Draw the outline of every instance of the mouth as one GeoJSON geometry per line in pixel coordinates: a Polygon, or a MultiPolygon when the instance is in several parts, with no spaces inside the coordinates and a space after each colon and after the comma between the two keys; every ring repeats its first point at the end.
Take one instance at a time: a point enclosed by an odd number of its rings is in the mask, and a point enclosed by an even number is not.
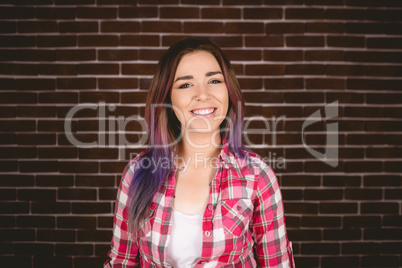
{"type": "Polygon", "coordinates": [[[198,116],[204,116],[202,117],[212,116],[216,110],[217,109],[213,107],[210,107],[206,108],[202,108],[194,109],[190,111],[193,115],[198,116]]]}

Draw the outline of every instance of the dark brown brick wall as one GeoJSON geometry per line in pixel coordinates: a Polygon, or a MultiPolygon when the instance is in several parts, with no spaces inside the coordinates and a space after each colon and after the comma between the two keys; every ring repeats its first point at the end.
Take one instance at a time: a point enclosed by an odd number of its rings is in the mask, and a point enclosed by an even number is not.
{"type": "Polygon", "coordinates": [[[187,36],[206,36],[219,44],[233,62],[247,103],[248,138],[256,145],[253,149],[267,159],[278,175],[283,192],[289,237],[293,242],[297,267],[400,267],[402,242],[402,192],[401,188],[402,152],[402,1],[325,0],[321,1],[301,0],[222,0],[218,1],[160,0],[40,0],[5,0],[0,5],[0,267],[101,267],[109,248],[116,191],[122,170],[132,155],[145,148],[138,143],[146,132],[134,116],[143,115],[146,92],[156,62],[169,45],[187,36]],[[310,154],[304,145],[320,152],[326,152],[326,124],[338,123],[337,141],[329,146],[338,146],[338,163],[332,167],[310,154]],[[91,148],[75,146],[66,136],[65,119],[69,111],[80,104],[90,105],[76,113],[70,123],[73,136],[81,142],[98,144],[91,148]],[[317,110],[324,119],[306,128],[303,146],[303,122],[317,110]],[[325,105],[338,101],[337,114],[334,118],[325,118],[325,105]],[[119,141],[132,144],[129,148],[119,149],[119,141]]]}

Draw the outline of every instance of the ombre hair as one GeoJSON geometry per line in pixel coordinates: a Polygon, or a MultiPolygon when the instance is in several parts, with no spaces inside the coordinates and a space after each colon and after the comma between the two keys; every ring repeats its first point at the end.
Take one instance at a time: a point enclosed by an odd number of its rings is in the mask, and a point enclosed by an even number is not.
{"type": "Polygon", "coordinates": [[[174,168],[174,155],[182,135],[181,124],[174,112],[170,96],[176,70],[183,56],[191,52],[204,51],[211,53],[217,61],[222,71],[229,96],[228,112],[220,127],[221,139],[228,142],[229,148],[236,156],[243,158],[245,149],[242,143],[242,125],[245,107],[244,100],[234,70],[229,61],[218,46],[206,38],[188,38],[173,44],[162,57],[157,66],[151,83],[147,98],[145,110],[145,117],[149,130],[148,148],[138,160],[129,190],[129,227],[135,235],[141,224],[149,215],[150,206],[154,196],[163,183],[171,174],[174,168]],[[171,164],[158,166],[158,159],[169,160],[171,164]]]}

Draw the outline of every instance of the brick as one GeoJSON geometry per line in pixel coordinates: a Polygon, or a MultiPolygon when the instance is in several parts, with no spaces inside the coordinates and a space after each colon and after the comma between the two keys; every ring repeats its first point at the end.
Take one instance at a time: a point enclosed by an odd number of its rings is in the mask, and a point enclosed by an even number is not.
{"type": "Polygon", "coordinates": [[[339,200],[343,199],[343,191],[341,190],[321,190],[306,189],[304,192],[304,199],[307,200],[339,200]]]}
{"type": "Polygon", "coordinates": [[[15,86],[17,90],[54,90],[55,88],[55,80],[53,79],[19,79],[15,80],[15,86]]]}
{"type": "Polygon", "coordinates": [[[36,64],[1,64],[0,67],[0,74],[11,75],[37,75],[38,73],[38,69],[36,64]]]}
{"type": "Polygon", "coordinates": [[[53,117],[56,115],[56,111],[55,107],[51,107],[29,106],[17,106],[16,109],[16,116],[19,117],[53,117]]]}
{"type": "Polygon", "coordinates": [[[114,176],[105,176],[107,175],[101,176],[81,175],[77,175],[76,178],[75,184],[79,187],[111,187],[115,185],[115,180],[114,176]]]}
{"type": "Polygon", "coordinates": [[[267,79],[264,79],[264,85],[265,89],[301,89],[304,87],[302,78],[285,78],[287,79],[281,78],[271,78],[267,79]]]}
{"type": "Polygon", "coordinates": [[[361,265],[364,267],[396,267],[400,265],[400,262],[398,257],[396,256],[362,256],[361,261],[361,265]]]}
{"type": "Polygon", "coordinates": [[[48,19],[52,20],[63,19],[75,19],[76,17],[76,8],[60,8],[56,7],[56,8],[41,7],[37,7],[35,10],[36,18],[41,19],[48,19]]]}
{"type": "Polygon", "coordinates": [[[8,121],[10,120],[5,121],[1,120],[3,121],[0,121],[0,131],[4,132],[27,131],[35,131],[35,122],[32,120],[18,120],[8,121]]]}
{"type": "Polygon", "coordinates": [[[402,221],[402,217],[398,215],[396,216],[384,216],[383,219],[383,226],[391,226],[396,227],[401,226],[402,221]]]}
{"type": "Polygon", "coordinates": [[[142,63],[140,64],[122,64],[122,74],[127,75],[151,75],[154,73],[156,66],[155,64],[146,64],[142,63]]]}
{"type": "Polygon", "coordinates": [[[38,151],[38,157],[42,159],[60,159],[76,158],[77,154],[77,149],[75,148],[65,148],[61,147],[53,148],[42,148],[42,147],[37,149],[38,151]]]}
{"type": "Polygon", "coordinates": [[[35,214],[59,214],[64,213],[64,214],[68,213],[68,215],[71,211],[70,208],[70,204],[65,202],[32,202],[31,207],[31,212],[35,214]]]}
{"type": "Polygon", "coordinates": [[[72,258],[70,257],[57,257],[51,256],[53,257],[41,256],[36,256],[34,262],[37,267],[53,267],[64,268],[73,267],[72,260],[72,258]]]}
{"type": "Polygon", "coordinates": [[[0,36],[0,47],[34,47],[36,43],[36,37],[34,36],[7,36],[4,35],[0,36]]]}
{"type": "Polygon", "coordinates": [[[288,19],[308,19],[306,20],[313,19],[323,19],[324,17],[324,9],[318,8],[287,8],[285,12],[285,18],[288,19]]]}
{"type": "Polygon", "coordinates": [[[258,36],[246,36],[245,38],[245,42],[247,47],[283,47],[284,45],[284,37],[281,35],[269,35],[271,36],[266,36],[262,37],[258,36]]]}
{"type": "Polygon", "coordinates": [[[401,186],[402,184],[402,180],[400,176],[394,175],[379,175],[381,176],[375,175],[366,175],[368,176],[364,176],[364,186],[369,186],[367,187],[373,186],[371,187],[378,186],[401,186]]]}
{"type": "Polygon", "coordinates": [[[79,151],[79,158],[82,159],[117,159],[118,157],[118,149],[112,148],[92,148],[88,149],[84,148],[80,148],[79,151]]]}
{"type": "Polygon", "coordinates": [[[120,41],[119,45],[122,46],[144,46],[148,47],[153,46],[159,46],[159,36],[145,35],[121,35],[120,37],[120,41]]]}
{"type": "Polygon", "coordinates": [[[55,0],[55,4],[58,5],[86,5],[95,4],[95,0],[55,0]]]}
{"type": "Polygon", "coordinates": [[[60,22],[59,25],[59,32],[62,33],[79,33],[94,32],[94,33],[98,32],[98,22],[77,22],[73,21],[75,22],[60,22]]]}
{"type": "Polygon", "coordinates": [[[182,27],[180,22],[172,21],[143,21],[141,27],[141,31],[144,32],[180,32],[182,31],[182,27]]]}
{"type": "Polygon", "coordinates": [[[147,49],[141,49],[139,52],[139,59],[142,60],[152,60],[159,61],[164,53],[166,52],[165,50],[147,49]]]}
{"type": "Polygon", "coordinates": [[[159,10],[160,14],[160,18],[183,19],[187,18],[190,19],[195,19],[199,18],[200,14],[199,8],[185,7],[161,7],[159,10]]]}
{"type": "Polygon", "coordinates": [[[320,202],[319,207],[320,213],[327,214],[353,214],[357,213],[358,209],[358,205],[357,203],[345,202],[336,202],[332,203],[324,202],[320,202]]]}
{"type": "MultiPolygon", "coordinates": [[[[105,243],[107,244],[96,244],[95,247],[95,255],[101,257],[103,257],[104,256],[104,252],[108,252],[110,250],[110,246],[109,243],[105,243]]],[[[100,260],[101,262],[101,259],[100,260]]]]}
{"type": "Polygon", "coordinates": [[[307,93],[308,92],[302,93],[297,93],[285,93],[285,101],[288,103],[322,103],[324,100],[324,94],[322,93],[315,93],[311,92],[307,93]]]}
{"type": "Polygon", "coordinates": [[[347,268],[359,267],[360,262],[359,257],[355,256],[348,257],[340,256],[333,257],[329,257],[323,256],[322,259],[321,263],[322,267],[349,267],[347,268]]]}
{"type": "Polygon", "coordinates": [[[339,129],[342,131],[347,131],[345,130],[354,131],[364,131],[366,127],[365,124],[365,122],[356,120],[349,120],[347,121],[343,121],[339,122],[339,129]]]}
{"type": "Polygon", "coordinates": [[[383,112],[383,117],[386,118],[401,118],[402,116],[402,108],[396,107],[384,107],[383,112]]]}
{"type": "Polygon", "coordinates": [[[251,65],[246,65],[246,71],[245,71],[247,75],[284,75],[285,73],[285,65],[275,64],[253,64],[251,65]]]}
{"type": "Polygon", "coordinates": [[[36,177],[36,181],[35,185],[41,187],[66,187],[73,186],[73,176],[67,175],[62,175],[58,174],[56,175],[37,175],[36,177]]]}
{"type": "Polygon", "coordinates": [[[109,50],[98,50],[98,56],[100,60],[122,61],[125,61],[138,60],[138,50],[130,49],[116,49],[112,50],[108,49],[109,50]]]}
{"type": "Polygon", "coordinates": [[[373,121],[375,120],[367,122],[366,123],[366,130],[369,131],[401,131],[401,126],[400,122],[396,121],[373,121]]]}
{"type": "Polygon", "coordinates": [[[262,23],[252,23],[244,22],[246,23],[239,22],[235,22],[233,23],[229,22],[225,24],[225,32],[228,33],[263,33],[264,31],[264,24],[262,23]]]}
{"type": "Polygon", "coordinates": [[[283,93],[260,92],[246,92],[243,94],[246,102],[258,102],[262,101],[268,103],[282,103],[283,101],[283,93]]]}
{"type": "Polygon", "coordinates": [[[138,79],[134,78],[99,78],[99,89],[133,89],[138,88],[138,79]]]}
{"type": "Polygon", "coordinates": [[[130,0],[98,0],[97,3],[97,5],[134,5],[137,3],[130,0]]]}
{"type": "MultiPolygon", "coordinates": [[[[103,264],[105,260],[106,259],[102,256],[103,257],[87,257],[79,258],[81,257],[74,258],[74,267],[78,268],[93,267],[101,267],[103,264]]],[[[151,0],[153,1],[155,0],[151,0]]]]}
{"type": "Polygon", "coordinates": [[[64,244],[56,244],[55,247],[55,255],[58,256],[66,256],[70,255],[79,256],[88,256],[93,255],[93,245],[91,244],[66,244],[62,243],[64,244]]]}
{"type": "Polygon", "coordinates": [[[322,217],[324,216],[303,216],[301,222],[301,226],[306,227],[322,227],[326,228],[337,227],[341,227],[341,217],[336,217],[328,216],[322,217]]]}
{"type": "Polygon", "coordinates": [[[402,99],[402,94],[367,94],[367,103],[382,104],[399,104],[402,99]]]}
{"type": "Polygon", "coordinates": [[[369,202],[365,203],[361,203],[361,213],[366,214],[396,214],[398,213],[399,207],[398,203],[382,202],[380,203],[369,202]]]}
{"type": "Polygon", "coordinates": [[[19,164],[19,170],[22,172],[54,172],[58,171],[59,165],[57,161],[43,161],[37,160],[39,161],[20,161],[19,164]]]}
{"type": "Polygon", "coordinates": [[[398,63],[402,61],[400,57],[402,53],[396,52],[361,52],[357,51],[352,53],[350,52],[345,52],[345,59],[346,61],[359,62],[381,62],[381,63],[385,62],[398,63]]]}
{"type": "Polygon", "coordinates": [[[382,243],[381,244],[381,252],[387,254],[400,254],[400,249],[402,245],[402,243],[398,242],[384,242],[382,243]]]}
{"type": "Polygon", "coordinates": [[[78,74],[103,74],[107,75],[114,74],[119,74],[119,65],[117,64],[102,64],[98,63],[96,64],[80,64],[78,67],[78,74]]]}
{"type": "Polygon", "coordinates": [[[17,25],[19,34],[20,33],[48,33],[57,32],[57,23],[54,21],[19,21],[17,25]]]}
{"type": "Polygon", "coordinates": [[[243,11],[243,15],[245,19],[250,19],[267,20],[267,19],[271,20],[278,19],[282,19],[282,14],[283,12],[281,8],[244,8],[243,11]]]}
{"type": "Polygon", "coordinates": [[[385,192],[385,199],[390,200],[396,200],[400,199],[400,197],[402,194],[402,193],[401,189],[386,189],[385,192]]]}
{"type": "Polygon", "coordinates": [[[402,154],[400,149],[399,151],[398,148],[388,148],[384,147],[386,148],[367,148],[366,154],[368,158],[402,158],[402,154]]]}
{"type": "Polygon", "coordinates": [[[0,258],[1,263],[10,267],[32,267],[32,257],[30,256],[20,256],[17,258],[14,256],[6,256],[2,255],[0,258]]]}
{"type": "Polygon", "coordinates": [[[304,33],[305,31],[305,24],[303,23],[297,23],[291,22],[293,23],[287,22],[271,22],[266,24],[266,33],[269,34],[277,34],[296,33],[304,33]]]}
{"type": "Polygon", "coordinates": [[[264,60],[269,61],[303,61],[303,52],[300,50],[278,50],[274,49],[276,50],[264,50],[264,60]]]}
{"type": "MultiPolygon", "coordinates": [[[[13,7],[2,6],[1,8],[0,6],[0,17],[3,19],[33,19],[35,16],[35,8],[33,7],[17,7],[13,6],[13,7]]],[[[36,11],[37,13],[39,8],[37,8],[36,11]]]]}
{"type": "Polygon", "coordinates": [[[260,0],[248,0],[250,1],[244,0],[223,0],[223,4],[224,6],[229,5],[261,5],[262,3],[262,1],[260,0]]]}
{"type": "Polygon", "coordinates": [[[324,230],[323,240],[341,240],[345,241],[352,240],[361,240],[362,236],[361,234],[361,230],[357,229],[326,229],[328,230],[324,230]]]}
{"type": "Polygon", "coordinates": [[[54,93],[40,93],[39,96],[39,102],[42,103],[78,103],[78,94],[76,93],[72,93],[56,92],[54,93]]]}
{"type": "Polygon", "coordinates": [[[109,8],[99,7],[94,7],[96,8],[88,7],[78,7],[77,10],[77,18],[92,19],[110,19],[117,18],[117,8],[107,7],[109,8]]]}
{"type": "Polygon", "coordinates": [[[1,203],[0,204],[0,214],[25,214],[30,212],[30,206],[28,202],[3,202],[1,203]]]}
{"type": "Polygon", "coordinates": [[[250,60],[248,61],[256,60],[260,60],[261,58],[261,51],[257,50],[246,50],[248,51],[240,50],[225,50],[224,52],[227,57],[229,60],[230,61],[241,61],[250,60]]]}
{"type": "Polygon", "coordinates": [[[140,30],[140,23],[138,22],[133,22],[113,21],[104,21],[106,22],[101,22],[101,32],[139,32],[140,30]]]}
{"type": "Polygon", "coordinates": [[[15,109],[14,107],[0,107],[0,117],[8,118],[13,117],[15,117],[16,116],[15,109]]]}
{"type": "Polygon", "coordinates": [[[303,244],[302,247],[301,253],[303,254],[326,255],[331,254],[329,255],[339,254],[340,252],[340,245],[337,243],[321,243],[317,244],[313,243],[309,243],[307,244],[303,244]]]}
{"type": "MultiPolygon", "coordinates": [[[[307,50],[309,51],[305,51],[305,60],[308,61],[344,61],[344,53],[343,51],[335,50],[307,50]]],[[[334,66],[336,65],[331,65],[334,66]]]]}
{"type": "Polygon", "coordinates": [[[0,156],[5,159],[10,159],[17,158],[15,159],[22,158],[36,158],[36,148],[32,147],[4,147],[2,148],[1,149],[0,156]]]}
{"type": "Polygon", "coordinates": [[[401,145],[402,143],[402,137],[399,135],[389,134],[391,135],[387,135],[386,140],[387,140],[387,144],[397,145],[401,145]]]}
{"type": "Polygon", "coordinates": [[[380,2],[373,0],[367,0],[369,1],[361,0],[346,0],[345,4],[349,6],[362,6],[366,7],[368,6],[372,6],[377,7],[375,6],[382,7],[396,7],[401,6],[401,3],[389,0],[385,0],[380,2]]]}
{"type": "Polygon", "coordinates": [[[182,0],[181,2],[182,4],[191,5],[219,5],[220,3],[218,1],[214,0],[182,0]]]}
{"type": "Polygon", "coordinates": [[[94,217],[84,217],[78,216],[80,217],[72,216],[59,216],[61,217],[57,217],[57,226],[58,228],[77,229],[95,229],[96,227],[96,218],[94,217]]]}
{"type": "Polygon", "coordinates": [[[306,75],[315,75],[324,74],[325,70],[325,69],[324,65],[316,64],[292,64],[286,66],[286,74],[297,75],[301,74],[306,75]]]}
{"type": "Polygon", "coordinates": [[[158,17],[158,8],[156,7],[135,7],[124,6],[120,7],[119,8],[119,18],[154,18],[158,17]]]}
{"type": "Polygon", "coordinates": [[[81,36],[78,36],[78,45],[83,47],[88,46],[94,46],[98,47],[107,46],[118,46],[119,40],[118,36],[112,35],[85,35],[81,36]]]}
{"type": "MultiPolygon", "coordinates": [[[[0,61],[14,61],[16,58],[16,54],[17,54],[15,50],[6,49],[4,50],[0,50],[0,61]]],[[[2,88],[6,88],[6,86],[1,84],[2,88]]],[[[7,80],[5,79],[1,79],[5,81],[7,80]]],[[[10,80],[12,81],[12,79],[7,79],[10,80]]]]}
{"type": "Polygon", "coordinates": [[[98,102],[102,101],[114,103],[118,103],[119,101],[119,93],[115,92],[80,92],[80,101],[83,102],[98,102]]]}
{"type": "Polygon", "coordinates": [[[339,156],[341,158],[347,158],[351,159],[353,158],[360,159],[364,158],[364,149],[360,148],[340,148],[339,152],[338,150],[339,156]]]}
{"type": "MultiPolygon", "coordinates": [[[[237,8],[202,8],[201,11],[201,16],[202,18],[211,19],[240,19],[241,17],[241,9],[237,8]]],[[[247,13],[245,8],[243,12],[247,13]]]]}
{"type": "Polygon", "coordinates": [[[345,32],[344,25],[343,23],[339,23],[331,22],[333,23],[325,22],[314,22],[310,23],[306,23],[306,32],[309,33],[341,33],[345,32]]]}
{"type": "Polygon", "coordinates": [[[314,203],[310,203],[306,202],[300,203],[286,202],[285,207],[286,208],[286,212],[292,214],[292,213],[301,214],[299,213],[306,214],[317,214],[318,212],[318,204],[314,203]]]}
{"type": "Polygon", "coordinates": [[[127,162],[125,161],[110,161],[106,162],[101,162],[101,166],[100,168],[101,172],[108,173],[116,173],[120,174],[123,169],[124,171],[124,169],[127,164],[127,162]]]}
{"type": "Polygon", "coordinates": [[[0,189],[0,200],[15,200],[17,196],[16,194],[16,190],[14,189],[0,189]]]}
{"type": "Polygon", "coordinates": [[[399,229],[386,228],[388,229],[374,230],[376,229],[368,229],[364,230],[364,239],[369,240],[400,240],[402,236],[402,233],[399,227],[399,229]]]}
{"type": "Polygon", "coordinates": [[[38,73],[42,75],[77,75],[77,66],[74,64],[41,64],[38,68],[38,73]]]}
{"type": "Polygon", "coordinates": [[[292,237],[292,241],[317,241],[321,240],[321,234],[320,230],[306,229],[308,230],[290,230],[289,228],[288,233],[289,237],[292,237]]]}
{"type": "Polygon", "coordinates": [[[329,9],[325,10],[325,18],[327,19],[346,20],[365,20],[366,18],[366,12],[365,10],[357,9],[353,9],[344,8],[340,9],[329,9]]]}
{"type": "Polygon", "coordinates": [[[287,46],[292,47],[323,47],[324,45],[324,38],[321,36],[289,36],[287,37],[286,38],[286,42],[287,46]]]}
{"type": "Polygon", "coordinates": [[[138,3],[141,4],[159,4],[163,5],[170,4],[178,4],[178,0],[138,0],[138,3]]]}
{"type": "Polygon", "coordinates": [[[54,249],[54,245],[45,243],[18,243],[16,244],[15,245],[15,254],[20,255],[26,255],[45,256],[52,256],[53,254],[54,249]]]}
{"type": "Polygon", "coordinates": [[[184,22],[183,25],[183,32],[186,33],[222,33],[224,32],[224,28],[222,23],[214,22],[184,22]]]}
{"type": "Polygon", "coordinates": [[[282,189],[281,193],[284,200],[302,200],[302,191],[300,190],[294,190],[282,189]]]}
{"type": "Polygon", "coordinates": [[[354,93],[350,92],[340,93],[336,93],[328,92],[326,95],[327,102],[330,102],[337,101],[340,103],[363,103],[364,99],[365,99],[365,95],[361,93],[354,93]]]}
{"type": "Polygon", "coordinates": [[[327,45],[330,47],[364,47],[365,45],[365,41],[364,37],[344,36],[327,36],[327,45]]]}
{"type": "Polygon", "coordinates": [[[81,89],[79,90],[86,89],[96,89],[96,79],[94,78],[57,78],[56,82],[57,88],[58,89],[81,89]]]}
{"type": "Polygon", "coordinates": [[[53,216],[46,216],[40,215],[42,216],[17,216],[17,227],[24,228],[53,228],[56,226],[55,222],[55,217],[53,216]]]}
{"type": "Polygon", "coordinates": [[[0,184],[4,187],[11,186],[16,187],[33,186],[34,184],[34,176],[30,175],[6,175],[2,174],[4,175],[0,175],[0,184]]]}
{"type": "MultiPolygon", "coordinates": [[[[54,132],[58,131],[62,132],[65,131],[64,120],[40,120],[39,122],[38,120],[37,127],[38,131],[45,132],[54,132]]],[[[72,125],[72,131],[76,130],[75,129],[75,122],[73,122],[72,125]]]]}
{"type": "Polygon", "coordinates": [[[380,48],[395,49],[399,49],[402,45],[402,38],[367,38],[367,47],[370,48],[380,48]]]}
{"type": "Polygon", "coordinates": [[[382,110],[381,108],[371,107],[345,107],[344,112],[344,116],[351,117],[382,117],[382,110]]]}
{"type": "Polygon", "coordinates": [[[382,171],[382,164],[379,162],[370,161],[360,162],[355,162],[347,161],[349,162],[345,162],[344,169],[345,167],[345,172],[351,173],[358,172],[378,172],[382,171]]]}
{"type": "Polygon", "coordinates": [[[59,162],[60,172],[65,173],[94,173],[98,172],[98,163],[96,162],[90,162],[84,161],[86,162],[80,161],[82,162],[70,161],[67,162],[59,162]]]}
{"type": "Polygon", "coordinates": [[[38,230],[37,233],[37,240],[39,241],[43,241],[62,242],[74,242],[75,238],[75,231],[65,230],[38,230]]]}
{"type": "Polygon", "coordinates": [[[55,59],[55,51],[51,50],[18,50],[18,51],[15,55],[15,60],[20,61],[54,61],[55,59]]]}
{"type": "Polygon", "coordinates": [[[34,241],[35,239],[35,230],[14,229],[3,229],[1,230],[0,231],[0,236],[2,237],[2,241],[34,241]]]}
{"type": "Polygon", "coordinates": [[[73,203],[72,204],[72,212],[75,214],[93,214],[108,213],[112,213],[112,206],[110,202],[99,202],[93,203],[87,202],[83,203],[75,202],[73,203]]]}
{"type": "Polygon", "coordinates": [[[344,228],[367,228],[380,227],[381,225],[381,217],[379,216],[348,216],[344,217],[343,222],[344,228]]]}
{"type": "Polygon", "coordinates": [[[67,35],[60,35],[54,36],[48,35],[50,36],[37,36],[37,46],[40,47],[67,47],[76,46],[77,44],[77,37],[72,35],[71,36],[67,35]]]}
{"type": "Polygon", "coordinates": [[[115,201],[117,193],[117,190],[115,189],[100,189],[99,192],[99,199],[102,200],[108,200],[115,201]]]}

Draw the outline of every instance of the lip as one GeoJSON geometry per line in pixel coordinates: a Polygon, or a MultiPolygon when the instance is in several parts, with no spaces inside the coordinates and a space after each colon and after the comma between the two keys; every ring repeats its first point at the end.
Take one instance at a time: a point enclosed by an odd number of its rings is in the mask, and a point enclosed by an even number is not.
{"type": "Polygon", "coordinates": [[[217,108],[215,107],[198,107],[200,108],[196,108],[189,111],[190,114],[195,117],[205,118],[209,118],[214,116],[216,112],[217,108]],[[198,110],[214,110],[211,113],[207,114],[197,114],[192,111],[196,111],[198,110]]]}

